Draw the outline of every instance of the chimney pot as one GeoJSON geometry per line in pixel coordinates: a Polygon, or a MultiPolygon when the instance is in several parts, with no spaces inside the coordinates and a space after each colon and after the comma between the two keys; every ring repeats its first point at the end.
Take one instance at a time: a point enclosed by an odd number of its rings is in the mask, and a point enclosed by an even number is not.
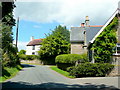
{"type": "Polygon", "coordinates": [[[30,40],[30,41],[34,40],[34,36],[32,36],[30,40]]]}
{"type": "Polygon", "coordinates": [[[86,16],[86,19],[85,22],[87,28],[89,25],[89,18],[90,17],[86,16]]]}
{"type": "Polygon", "coordinates": [[[81,27],[84,27],[84,23],[81,23],[81,27]]]}

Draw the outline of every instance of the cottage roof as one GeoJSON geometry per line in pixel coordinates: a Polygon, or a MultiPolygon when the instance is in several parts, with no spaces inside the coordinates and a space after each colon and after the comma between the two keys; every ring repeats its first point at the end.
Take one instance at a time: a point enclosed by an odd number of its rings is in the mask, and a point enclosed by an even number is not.
{"type": "Polygon", "coordinates": [[[40,45],[43,39],[34,39],[28,43],[27,46],[40,45]]]}
{"type": "Polygon", "coordinates": [[[71,31],[70,35],[71,33],[70,37],[70,41],[73,42],[80,42],[84,41],[84,33],[83,35],[84,31],[84,28],[80,27],[71,27],[71,31]]]}
{"type": "Polygon", "coordinates": [[[86,31],[86,41],[88,45],[89,41],[91,41],[94,37],[99,31],[101,29],[102,25],[91,25],[93,26],[85,27],[71,27],[71,31],[70,35],[71,33],[70,37],[70,41],[73,42],[84,42],[84,31],[86,31]]]}
{"type": "Polygon", "coordinates": [[[102,27],[103,26],[95,26],[97,27],[93,26],[95,27],[90,27],[86,28],[86,42],[88,46],[89,41],[91,41],[94,37],[100,30],[102,27]]]}

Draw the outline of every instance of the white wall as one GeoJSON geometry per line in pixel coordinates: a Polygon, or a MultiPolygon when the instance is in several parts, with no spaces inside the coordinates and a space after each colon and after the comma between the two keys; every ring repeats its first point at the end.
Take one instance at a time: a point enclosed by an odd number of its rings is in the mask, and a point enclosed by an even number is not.
{"type": "Polygon", "coordinates": [[[35,50],[31,50],[33,49],[33,46],[26,46],[26,55],[32,55],[33,51],[35,54],[36,55],[38,55],[38,51],[40,50],[41,45],[35,45],[35,50]]]}

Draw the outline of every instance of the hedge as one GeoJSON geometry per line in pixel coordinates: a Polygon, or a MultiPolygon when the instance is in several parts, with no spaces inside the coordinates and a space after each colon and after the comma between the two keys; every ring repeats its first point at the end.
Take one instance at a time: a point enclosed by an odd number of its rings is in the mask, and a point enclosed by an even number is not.
{"type": "Polygon", "coordinates": [[[66,63],[75,64],[76,61],[85,62],[87,62],[88,61],[87,54],[61,54],[63,55],[59,55],[55,58],[55,62],[58,63],[66,63]]]}
{"type": "Polygon", "coordinates": [[[67,70],[69,73],[70,71],[70,75],[77,77],[87,77],[100,76],[104,76],[110,72],[114,67],[115,66],[108,63],[96,63],[92,64],[94,63],[87,63],[89,62],[80,64],[77,66],[68,67],[67,70]]]}
{"type": "Polygon", "coordinates": [[[19,58],[25,60],[32,60],[40,58],[36,55],[31,55],[19,54],[19,58]]]}
{"type": "Polygon", "coordinates": [[[75,66],[76,62],[87,62],[88,61],[87,56],[87,54],[80,54],[82,55],[78,54],[61,54],[63,55],[58,55],[55,59],[55,61],[57,65],[57,67],[63,70],[66,70],[68,67],[75,66]]]}

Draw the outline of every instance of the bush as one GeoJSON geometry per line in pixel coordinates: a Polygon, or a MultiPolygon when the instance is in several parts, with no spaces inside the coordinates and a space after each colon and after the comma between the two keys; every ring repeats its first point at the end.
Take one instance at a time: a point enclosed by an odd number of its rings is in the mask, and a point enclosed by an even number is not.
{"type": "Polygon", "coordinates": [[[27,58],[25,54],[18,54],[19,58],[24,60],[28,59],[27,58]]]}
{"type": "Polygon", "coordinates": [[[67,68],[67,71],[71,73],[69,74],[76,77],[85,77],[100,76],[105,76],[107,74],[113,69],[114,65],[112,65],[108,63],[101,63],[103,64],[97,63],[92,64],[94,63],[81,63],[83,64],[79,64],[78,66],[75,66],[67,68]]]}
{"type": "Polygon", "coordinates": [[[26,59],[29,60],[39,59],[38,58],[38,56],[36,55],[26,55],[26,59]]]}
{"type": "Polygon", "coordinates": [[[36,55],[31,55],[19,54],[19,58],[25,60],[32,60],[40,58],[36,55]]]}
{"type": "Polygon", "coordinates": [[[56,63],[68,63],[75,64],[76,61],[83,62],[87,62],[88,60],[87,58],[87,54],[80,54],[82,55],[78,54],[61,54],[63,55],[58,55],[55,60],[56,63]]]}
{"type": "Polygon", "coordinates": [[[80,63],[81,61],[81,63],[86,62],[88,61],[87,56],[87,54],[80,54],[82,55],[78,54],[61,54],[63,55],[58,55],[55,60],[56,64],[57,62],[57,67],[63,70],[66,70],[68,67],[75,66],[76,62],[80,63]]]}

